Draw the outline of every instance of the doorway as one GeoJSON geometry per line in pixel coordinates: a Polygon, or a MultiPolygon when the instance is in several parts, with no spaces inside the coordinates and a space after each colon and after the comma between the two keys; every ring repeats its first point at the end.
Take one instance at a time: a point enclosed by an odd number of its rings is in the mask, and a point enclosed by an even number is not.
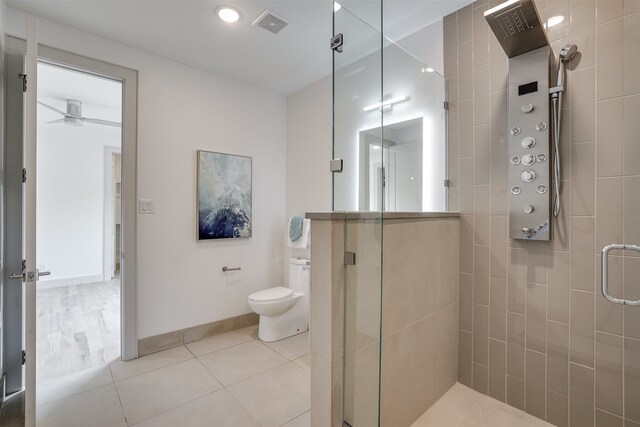
{"type": "MultiPolygon", "coordinates": [[[[4,322],[2,331],[5,395],[24,395],[25,425],[35,424],[36,400],[36,375],[41,380],[49,376],[100,363],[115,359],[131,360],[137,357],[137,302],[136,237],[137,196],[136,185],[137,145],[137,71],[45,46],[11,37],[7,37],[5,48],[6,127],[7,142],[4,152],[5,189],[2,200],[5,207],[3,264],[7,267],[3,273],[4,282],[13,286],[3,286],[4,322]],[[101,317],[96,312],[93,321],[103,333],[108,323],[115,332],[115,338],[88,333],[73,334],[71,340],[83,350],[51,369],[41,366],[42,373],[37,375],[41,355],[37,357],[44,333],[38,334],[38,312],[37,289],[47,290],[65,286],[91,285],[99,282],[112,282],[112,308],[101,317]],[[55,85],[55,90],[38,92],[38,72],[45,78],[44,66],[81,76],[100,79],[116,84],[111,95],[119,97],[119,113],[91,105],[98,91],[89,89],[88,94],[65,94],[63,84],[55,85]],[[50,126],[60,133],[91,126],[110,128],[119,136],[120,148],[97,137],[83,138],[80,144],[67,134],[62,145],[48,144],[37,134],[46,135],[43,126],[50,126]],[[89,262],[85,253],[72,252],[76,247],[65,247],[78,233],[82,221],[87,222],[91,217],[97,225],[86,238],[91,237],[100,244],[91,246],[101,255],[89,262]],[[58,227],[49,227],[37,211],[58,212],[58,227]],[[88,185],[88,173],[97,184],[97,190],[88,193],[82,188],[67,192],[65,186],[88,185]],[[37,175],[47,176],[45,157],[51,155],[48,165],[54,172],[48,187],[37,175]],[[78,222],[69,221],[69,212],[60,214],[62,207],[72,207],[71,212],[84,214],[78,222]],[[83,203],[90,199],[100,208],[90,215],[83,203]],[[109,255],[113,255],[113,271],[104,252],[110,243],[109,255]],[[39,232],[46,236],[48,232],[57,232],[56,238],[37,238],[39,232]],[[74,144],[75,148],[66,156],[64,144],[74,144]],[[116,207],[118,187],[121,193],[121,207],[116,207]],[[57,209],[44,211],[43,203],[49,203],[57,209]],[[98,151],[88,152],[92,144],[99,147],[98,151]],[[118,256],[116,235],[121,236],[118,256]],[[118,231],[116,210],[121,213],[118,231]],[[111,159],[113,167],[104,167],[111,159]],[[120,184],[115,182],[119,170],[120,184]],[[50,257],[42,255],[49,249],[50,257]],[[64,257],[64,253],[76,255],[64,257]]],[[[60,352],[63,345],[69,346],[69,336],[50,334],[49,350],[60,352]]],[[[60,304],[74,306],[80,291],[59,298],[60,304]]],[[[29,20],[30,38],[35,32],[36,23],[29,20]]],[[[79,80],[74,82],[70,90],[79,90],[79,80]]],[[[89,247],[89,243],[78,244],[74,246],[89,247]]],[[[70,316],[71,308],[61,311],[70,316]]]]}
{"type": "Polygon", "coordinates": [[[37,381],[41,383],[111,362],[120,357],[120,263],[116,254],[120,217],[117,207],[117,190],[120,186],[120,156],[122,141],[122,82],[50,63],[41,61],[38,65],[37,203],[36,208],[37,234],[37,265],[39,271],[49,273],[40,278],[36,291],[37,381]]]}

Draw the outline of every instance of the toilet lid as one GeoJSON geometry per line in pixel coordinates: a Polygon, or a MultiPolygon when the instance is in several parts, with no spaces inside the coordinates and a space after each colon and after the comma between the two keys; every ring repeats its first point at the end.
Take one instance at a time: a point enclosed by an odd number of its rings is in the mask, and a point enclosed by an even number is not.
{"type": "Polygon", "coordinates": [[[293,293],[292,289],[280,286],[264,290],[253,293],[249,295],[249,299],[253,301],[262,302],[270,301],[272,302],[281,301],[290,298],[293,293]]]}

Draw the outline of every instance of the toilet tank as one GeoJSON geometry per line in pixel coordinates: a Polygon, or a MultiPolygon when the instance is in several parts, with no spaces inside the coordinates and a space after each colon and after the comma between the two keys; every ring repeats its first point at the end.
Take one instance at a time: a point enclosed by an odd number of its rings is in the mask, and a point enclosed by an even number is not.
{"type": "Polygon", "coordinates": [[[310,275],[310,262],[308,259],[300,258],[290,258],[288,265],[289,288],[296,292],[304,293],[305,297],[309,295],[310,275]]]}

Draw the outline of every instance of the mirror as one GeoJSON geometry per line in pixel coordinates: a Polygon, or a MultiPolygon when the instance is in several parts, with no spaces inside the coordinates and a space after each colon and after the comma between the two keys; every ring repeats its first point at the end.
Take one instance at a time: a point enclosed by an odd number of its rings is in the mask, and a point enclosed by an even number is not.
{"type": "Polygon", "coordinates": [[[361,131],[359,136],[360,148],[360,211],[393,211],[416,212],[422,211],[422,195],[423,183],[422,168],[423,146],[423,118],[417,118],[389,125],[384,127],[384,136],[382,142],[380,136],[382,132],[381,128],[377,128],[361,131]]]}

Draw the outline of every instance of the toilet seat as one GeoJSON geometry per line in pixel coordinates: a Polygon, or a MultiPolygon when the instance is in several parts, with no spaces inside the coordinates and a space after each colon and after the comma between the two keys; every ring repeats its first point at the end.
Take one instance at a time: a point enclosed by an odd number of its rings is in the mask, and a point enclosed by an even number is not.
{"type": "Polygon", "coordinates": [[[264,290],[255,292],[249,295],[249,301],[257,303],[263,303],[270,302],[272,303],[284,301],[289,299],[293,296],[294,292],[292,289],[280,286],[275,287],[264,290]]]}

